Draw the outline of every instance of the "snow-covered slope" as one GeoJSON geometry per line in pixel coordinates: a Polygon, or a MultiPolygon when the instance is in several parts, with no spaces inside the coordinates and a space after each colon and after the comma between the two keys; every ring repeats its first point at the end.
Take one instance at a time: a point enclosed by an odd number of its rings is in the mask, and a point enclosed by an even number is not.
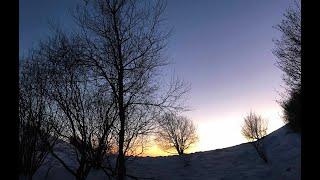
{"type": "MultiPolygon", "coordinates": [[[[301,169],[300,163],[301,161],[301,139],[300,135],[292,132],[287,126],[283,127],[275,131],[264,138],[263,142],[268,160],[268,165],[259,157],[254,147],[250,144],[246,143],[227,148],[203,152],[199,152],[183,156],[153,157],[139,157],[132,161],[127,161],[127,173],[136,177],[157,179],[162,180],[182,180],[200,179],[204,180],[209,179],[211,180],[216,179],[222,180],[235,179],[239,180],[244,179],[268,179],[291,180],[300,179],[301,169]]],[[[62,166],[55,165],[47,175],[45,179],[74,179],[62,166]]],[[[92,171],[87,179],[107,179],[101,171],[92,171]]],[[[44,179],[47,171],[47,166],[43,166],[35,175],[35,179],[44,179]]]]}
{"type": "Polygon", "coordinates": [[[301,175],[301,138],[300,134],[295,133],[286,125],[265,137],[264,142],[266,146],[266,154],[269,160],[268,164],[272,167],[272,172],[275,174],[280,176],[280,179],[300,179],[301,175]]]}

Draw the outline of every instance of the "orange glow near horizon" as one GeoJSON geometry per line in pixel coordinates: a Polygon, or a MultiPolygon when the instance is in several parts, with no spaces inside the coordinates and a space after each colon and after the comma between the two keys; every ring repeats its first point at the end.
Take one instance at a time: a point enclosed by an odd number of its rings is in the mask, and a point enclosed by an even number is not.
{"type": "MultiPolygon", "coordinates": [[[[165,151],[160,148],[154,143],[152,143],[150,147],[147,148],[141,156],[145,157],[146,156],[154,157],[161,156],[166,156],[177,155],[176,151],[173,150],[175,149],[173,149],[168,152],[165,151]]],[[[198,147],[195,146],[193,147],[192,147],[186,151],[187,155],[189,153],[196,152],[196,148],[198,147]]]]}
{"type": "MultiPolygon", "coordinates": [[[[224,148],[237,145],[248,141],[241,135],[241,128],[243,121],[243,119],[246,115],[246,113],[235,113],[231,116],[228,116],[224,118],[210,117],[209,115],[202,119],[194,117],[189,119],[193,119],[194,123],[196,124],[199,137],[199,142],[193,147],[185,153],[190,153],[202,151],[206,151],[224,148]]],[[[267,119],[269,123],[268,134],[279,128],[283,126],[284,124],[281,118],[281,109],[278,107],[271,107],[264,110],[258,111],[254,111],[259,114],[264,118],[267,119]]],[[[147,148],[141,156],[150,156],[150,157],[175,155],[173,150],[172,153],[168,153],[159,148],[155,143],[156,142],[151,142],[150,146],[147,148]]],[[[189,115],[192,116],[192,114],[189,115]]]]}

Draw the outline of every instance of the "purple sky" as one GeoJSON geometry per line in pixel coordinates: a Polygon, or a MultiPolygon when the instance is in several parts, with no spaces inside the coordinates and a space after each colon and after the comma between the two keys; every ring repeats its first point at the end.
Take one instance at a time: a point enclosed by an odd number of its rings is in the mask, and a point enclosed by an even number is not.
{"type": "MultiPolygon", "coordinates": [[[[191,84],[191,89],[188,102],[193,111],[186,113],[198,126],[200,135],[200,144],[198,150],[205,150],[223,147],[236,144],[242,142],[240,128],[243,118],[250,110],[254,110],[270,121],[271,131],[283,124],[280,119],[281,109],[275,101],[280,98],[278,91],[282,91],[281,71],[274,66],[275,58],[272,53],[273,44],[272,39],[279,37],[278,31],[272,27],[281,21],[282,15],[293,1],[287,0],[177,0],[168,0],[166,14],[168,25],[174,28],[168,47],[168,56],[173,64],[170,71],[191,84]],[[216,136],[225,136],[227,133],[231,140],[228,142],[214,143],[216,136]],[[214,127],[222,129],[226,131],[214,131],[214,127]]],[[[78,0],[20,0],[20,21],[19,34],[20,43],[19,47],[20,56],[27,52],[28,48],[35,46],[37,42],[48,34],[48,28],[47,23],[48,19],[58,19],[63,27],[73,28],[68,11],[78,0]]]]}

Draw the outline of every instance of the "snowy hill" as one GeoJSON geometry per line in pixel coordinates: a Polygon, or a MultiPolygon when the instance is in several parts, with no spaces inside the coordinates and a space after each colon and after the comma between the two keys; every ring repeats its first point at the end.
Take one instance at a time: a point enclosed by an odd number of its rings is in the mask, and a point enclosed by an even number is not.
{"type": "MultiPolygon", "coordinates": [[[[266,155],[269,161],[267,165],[258,155],[254,147],[250,144],[246,143],[227,148],[203,152],[199,152],[183,156],[151,157],[138,157],[133,161],[127,161],[127,173],[136,177],[147,178],[162,180],[187,180],[200,179],[204,180],[208,179],[227,180],[235,179],[239,180],[244,179],[272,179],[291,180],[300,179],[301,175],[301,139],[300,135],[292,132],[287,126],[284,126],[270,134],[263,139],[266,155]]],[[[47,168],[48,165],[44,165],[35,175],[34,179],[75,179],[63,167],[56,165],[52,168],[46,176],[47,168]]],[[[101,171],[92,171],[89,175],[88,179],[107,179],[101,171]]]]}

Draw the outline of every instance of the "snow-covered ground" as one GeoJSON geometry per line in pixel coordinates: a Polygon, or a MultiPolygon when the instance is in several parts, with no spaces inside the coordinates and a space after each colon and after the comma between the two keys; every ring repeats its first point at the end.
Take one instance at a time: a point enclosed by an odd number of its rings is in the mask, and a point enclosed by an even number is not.
{"type": "MultiPolygon", "coordinates": [[[[286,125],[275,131],[264,138],[263,142],[268,160],[268,165],[260,158],[252,144],[246,143],[227,148],[203,152],[198,152],[182,156],[152,157],[138,157],[133,161],[127,161],[127,173],[136,177],[147,178],[162,180],[184,180],[199,179],[204,180],[208,179],[212,180],[245,179],[258,179],[291,180],[300,179],[301,175],[301,139],[300,135],[292,132],[286,125]]],[[[71,175],[61,166],[56,163],[49,163],[38,170],[33,179],[67,180],[75,178],[71,175]],[[50,171],[46,174],[48,166],[52,166],[50,171]]],[[[102,172],[94,170],[90,172],[88,179],[96,180],[103,179],[107,179],[102,172]]]]}

